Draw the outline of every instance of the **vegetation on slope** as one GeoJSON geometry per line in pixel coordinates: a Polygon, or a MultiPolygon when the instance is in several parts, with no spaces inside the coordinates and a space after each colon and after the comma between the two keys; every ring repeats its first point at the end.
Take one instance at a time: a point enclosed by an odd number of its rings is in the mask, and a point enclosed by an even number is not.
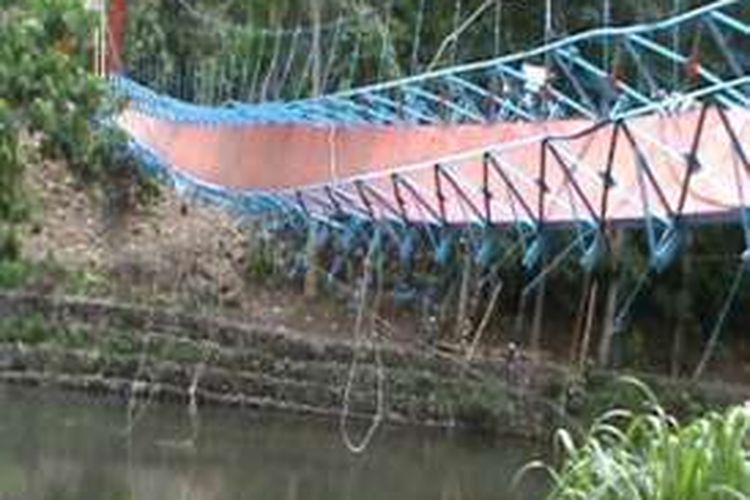
{"type": "Polygon", "coordinates": [[[681,424],[660,407],[652,393],[636,380],[628,380],[646,395],[647,410],[635,411],[620,409],[608,411],[599,417],[582,439],[577,441],[568,431],[558,431],[556,443],[562,456],[562,464],[556,470],[535,462],[525,469],[544,467],[552,473],[553,485],[549,500],[596,498],[604,500],[722,500],[750,498],[750,460],[749,456],[750,422],[750,408],[743,406],[712,412],[687,424],[681,424]]]}
{"type": "Polygon", "coordinates": [[[118,105],[106,81],[91,72],[95,55],[93,35],[97,21],[79,0],[6,0],[0,18],[0,286],[13,286],[35,272],[21,255],[22,244],[19,240],[19,224],[28,220],[37,201],[28,189],[27,177],[48,178],[50,161],[64,164],[77,180],[78,189],[93,193],[105,186],[109,192],[111,187],[139,178],[130,158],[125,153],[125,137],[115,128],[107,125],[107,121],[118,105]]]}
{"type": "MultiPolygon", "coordinates": [[[[116,107],[105,82],[92,74],[94,20],[82,9],[80,0],[6,0],[0,19],[0,253],[0,271],[9,269],[7,283],[17,282],[19,253],[17,225],[27,216],[32,203],[22,181],[25,170],[41,168],[41,158],[61,158],[87,189],[103,178],[128,178],[119,153],[122,140],[113,130],[100,126],[103,118],[116,107]]],[[[693,255],[692,263],[679,264],[650,280],[621,319],[622,335],[616,336],[613,363],[644,369],[670,367],[675,374],[690,372],[721,307],[743,242],[738,224],[730,229],[714,227],[697,231],[684,255],[693,255]],[[665,335],[651,335],[656,328],[677,323],[684,325],[665,335]]],[[[206,62],[212,56],[241,61],[256,53],[257,26],[290,29],[311,23],[304,2],[186,1],[218,24],[176,6],[176,0],[140,0],[132,3],[131,30],[128,48],[134,56],[152,57],[144,66],[176,70],[179,61],[206,62]],[[233,52],[234,43],[248,43],[247,52],[233,52]],[[227,24],[237,24],[239,33],[227,29],[227,24]]],[[[468,244],[456,251],[449,272],[437,268],[427,256],[420,293],[407,297],[415,310],[428,301],[446,305],[444,332],[455,331],[453,308],[465,254],[473,251],[468,244]]],[[[547,310],[560,311],[547,322],[554,323],[558,340],[576,313],[583,282],[581,269],[575,259],[568,259],[549,277],[547,310]]],[[[497,343],[510,341],[516,313],[524,302],[517,298],[529,281],[515,255],[492,272],[504,280],[501,300],[491,328],[484,340],[497,343]]],[[[505,0],[503,25],[512,26],[512,31],[502,32],[502,52],[529,45],[540,37],[543,2],[535,0],[520,10],[516,2],[505,0]]],[[[603,285],[620,279],[620,304],[633,290],[647,264],[647,247],[642,234],[635,233],[626,243],[618,267],[607,267],[598,277],[603,285]]],[[[394,0],[388,27],[394,41],[398,67],[409,67],[420,0],[394,0]]],[[[305,238],[295,234],[297,246],[273,238],[268,252],[256,252],[248,266],[264,275],[274,268],[281,274],[304,267],[305,238]],[[293,265],[285,266],[278,247],[286,245],[293,265]]],[[[432,0],[427,0],[417,70],[421,69],[451,30],[453,1],[443,9],[429,9],[432,0]]],[[[614,22],[622,23],[665,16],[671,8],[672,2],[614,2],[614,22]]],[[[583,16],[574,16],[568,7],[560,9],[555,23],[559,32],[574,31],[600,24],[601,6],[595,1],[575,2],[583,16]]],[[[482,319],[493,280],[475,271],[478,287],[469,293],[475,298],[468,323],[475,327],[482,319]]],[[[483,57],[489,37],[475,40],[461,36],[458,59],[483,57]]],[[[323,1],[323,22],[335,21],[353,3],[323,1]]],[[[737,310],[726,326],[737,331],[749,313],[737,310]]],[[[380,58],[382,45],[377,38],[364,40],[373,58],[380,58]]],[[[550,240],[551,247],[563,248],[571,235],[559,233],[550,240]]],[[[481,1],[461,1],[463,16],[479,6],[481,1]]],[[[398,259],[391,259],[394,286],[399,278],[398,259]]],[[[369,8],[386,12],[387,5],[370,1],[369,8]]],[[[489,14],[477,21],[482,26],[497,20],[489,14]]],[[[359,262],[348,262],[339,267],[357,269],[359,262]]],[[[725,349],[718,356],[728,356],[740,349],[725,349]]],[[[335,61],[348,64],[350,57],[338,57],[335,61]]],[[[515,243],[510,237],[501,243],[509,247],[515,243]]],[[[333,269],[332,262],[321,262],[322,267],[333,269]]],[[[512,339],[526,344],[527,337],[512,339]]],[[[749,300],[746,292],[737,302],[749,300]]],[[[353,283],[352,273],[343,279],[353,283]]],[[[268,46],[264,58],[273,54],[268,46]]]]}
{"type": "Polygon", "coordinates": [[[15,260],[20,256],[14,228],[28,214],[28,201],[23,191],[23,174],[29,159],[38,156],[63,159],[80,174],[89,178],[98,175],[112,157],[115,143],[112,137],[97,126],[96,118],[106,111],[109,102],[106,83],[88,71],[92,52],[91,39],[93,21],[78,0],[33,0],[29,1],[9,1],[0,19],[0,259],[15,260]]]}
{"type": "Polygon", "coordinates": [[[11,125],[3,129],[4,143],[8,144],[17,165],[14,171],[21,172],[17,164],[22,163],[29,153],[20,147],[30,143],[21,139],[30,139],[36,150],[44,156],[63,159],[73,168],[87,178],[97,177],[112,160],[118,143],[112,128],[100,127],[99,121],[114,109],[114,101],[109,94],[107,82],[91,72],[94,51],[92,35],[96,20],[84,9],[80,0],[14,0],[10,9],[3,15],[0,36],[0,93],[3,99],[4,122],[11,125]]]}

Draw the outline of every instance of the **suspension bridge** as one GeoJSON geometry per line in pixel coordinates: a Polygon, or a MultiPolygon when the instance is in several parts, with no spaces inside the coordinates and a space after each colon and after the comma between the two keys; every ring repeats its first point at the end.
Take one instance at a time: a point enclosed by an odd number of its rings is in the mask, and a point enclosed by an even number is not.
{"type": "MultiPolygon", "coordinates": [[[[530,278],[523,295],[540,285],[555,266],[575,254],[587,278],[613,257],[613,236],[621,229],[635,228],[645,234],[648,258],[646,269],[613,318],[616,329],[648,277],[666,271],[683,252],[688,231],[705,225],[735,225],[744,236],[744,248],[737,248],[738,271],[710,338],[713,345],[737,296],[750,259],[750,155],[746,148],[750,141],[750,12],[746,1],[720,0],[644,24],[603,27],[555,38],[548,16],[546,42],[532,49],[477,61],[461,62],[391,80],[351,86],[356,69],[330,70],[325,58],[315,62],[310,48],[322,45],[320,30],[304,40],[302,27],[278,36],[263,76],[259,68],[237,71],[239,80],[227,77],[236,60],[212,66],[213,84],[184,71],[162,76],[138,66],[129,72],[125,52],[126,3],[114,1],[109,12],[111,82],[128,101],[116,120],[147,169],[185,193],[220,205],[243,216],[264,216],[278,234],[306,235],[316,248],[334,247],[333,267],[339,269],[347,256],[371,255],[375,245],[392,255],[407,283],[417,260],[430,260],[444,270],[462,247],[481,269],[493,269],[515,249],[522,248],[519,264],[530,278]],[[299,93],[318,65],[327,84],[309,86],[308,96],[299,93]],[[574,235],[563,249],[552,242],[556,233],[574,235]]],[[[330,24],[329,61],[340,58],[343,20],[330,24]]],[[[391,64],[391,48],[384,41],[380,61],[391,64]]],[[[485,3],[467,19],[488,15],[485,3]]],[[[594,295],[588,278],[582,301],[594,295]]],[[[465,26],[458,20],[451,39],[465,26]]]]}
{"type": "MultiPolygon", "coordinates": [[[[686,225],[735,222],[743,226],[750,246],[746,193],[750,192],[748,109],[750,30],[743,1],[720,1],[649,24],[626,27],[606,27],[555,40],[529,51],[325,95],[299,99],[209,106],[188,103],[154,91],[124,75],[114,76],[113,83],[129,100],[118,121],[146,162],[180,186],[239,210],[253,213],[276,212],[300,221],[313,221],[346,231],[374,222],[420,230],[439,248],[441,228],[476,226],[491,240],[493,231],[515,231],[528,242],[527,264],[540,257],[545,233],[559,227],[578,230],[583,264],[592,269],[606,253],[609,229],[622,225],[646,228],[653,268],[664,270],[679,252],[686,225]],[[682,44],[668,44],[679,30],[682,44]]],[[[122,22],[124,11],[115,9],[111,22],[122,22]]],[[[110,30],[124,41],[122,26],[110,30]]],[[[400,246],[414,244],[401,237],[400,246]]]]}

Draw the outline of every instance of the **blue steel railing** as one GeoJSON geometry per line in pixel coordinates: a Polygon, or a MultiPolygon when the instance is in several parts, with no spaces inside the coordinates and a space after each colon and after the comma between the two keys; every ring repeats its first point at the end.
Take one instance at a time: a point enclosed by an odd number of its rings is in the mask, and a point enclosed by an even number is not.
{"type": "Polygon", "coordinates": [[[713,95],[721,104],[748,106],[748,98],[743,90],[730,83],[750,72],[750,23],[745,18],[747,8],[742,0],[721,0],[660,22],[627,27],[596,29],[562,39],[532,50],[495,59],[458,66],[403,79],[324,96],[295,101],[248,104],[233,102],[217,108],[193,105],[163,97],[125,78],[117,78],[117,84],[145,112],[172,120],[207,124],[282,123],[303,123],[317,126],[412,123],[423,124],[448,123],[484,123],[498,121],[529,121],[576,117],[615,119],[638,110],[651,109],[666,102],[676,94],[711,86],[713,95]],[[603,69],[600,54],[606,45],[613,60],[603,69]],[[678,48],[669,44],[677,30],[683,43],[678,48]],[[530,71],[542,72],[543,81],[533,81],[530,71]],[[690,53],[682,53],[687,45],[690,53]]]}

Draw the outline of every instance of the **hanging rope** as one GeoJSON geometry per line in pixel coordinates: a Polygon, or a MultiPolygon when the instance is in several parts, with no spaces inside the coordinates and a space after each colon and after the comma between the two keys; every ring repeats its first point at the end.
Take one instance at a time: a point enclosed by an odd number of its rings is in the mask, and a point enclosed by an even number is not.
{"type": "MultiPolygon", "coordinates": [[[[327,60],[321,80],[321,92],[325,92],[328,83],[329,77],[336,61],[338,54],[338,48],[340,44],[340,39],[341,37],[343,22],[337,22],[337,26],[334,31],[332,39],[329,46],[329,52],[327,60]]],[[[342,21],[340,17],[338,21],[342,21]]]]}
{"type": "Polygon", "coordinates": [[[736,272],[729,292],[724,302],[710,336],[707,344],[700,360],[692,376],[693,380],[697,380],[701,378],[707,366],[710,362],[716,349],[722,330],[732,308],[741,289],[741,286],[750,262],[743,259],[739,265],[736,272]]]}
{"type": "Polygon", "coordinates": [[[354,47],[351,55],[347,81],[345,87],[347,89],[352,87],[357,80],[357,73],[361,59],[362,33],[358,32],[354,43],[354,47]]]}
{"type": "Polygon", "coordinates": [[[456,33],[456,37],[450,47],[451,51],[450,60],[451,64],[455,65],[457,61],[458,57],[459,42],[460,38],[460,33],[458,30],[460,26],[462,15],[462,0],[455,0],[454,21],[454,33],[456,33]]]}
{"type": "Polygon", "coordinates": [[[311,81],[314,78],[313,71],[315,57],[315,52],[312,47],[308,47],[307,54],[308,54],[301,72],[297,78],[297,85],[294,94],[294,98],[298,99],[302,97],[305,92],[306,87],[308,83],[308,77],[311,81]]]}
{"type": "Polygon", "coordinates": [[[307,26],[299,25],[296,29],[262,28],[251,26],[238,25],[201,11],[194,7],[187,0],[177,0],[177,2],[183,9],[197,20],[203,23],[213,26],[222,31],[240,31],[251,36],[262,38],[288,37],[293,37],[298,30],[303,33],[307,34],[311,34],[318,29],[322,31],[332,31],[338,28],[340,22],[342,22],[347,25],[352,25],[360,23],[368,18],[378,16],[380,13],[379,9],[368,5],[368,9],[360,9],[356,13],[346,17],[341,17],[333,21],[322,23],[318,26],[313,25],[307,26]]]}
{"type": "Polygon", "coordinates": [[[261,86],[259,98],[260,101],[265,101],[268,91],[269,86],[277,67],[279,55],[281,50],[281,43],[282,37],[275,37],[275,42],[273,50],[271,62],[266,72],[266,75],[261,86]]]}
{"type": "Polygon", "coordinates": [[[250,87],[249,88],[248,96],[247,101],[255,101],[256,91],[265,55],[266,38],[261,38],[259,47],[257,52],[255,56],[256,58],[256,63],[250,87]]]}
{"type": "Polygon", "coordinates": [[[613,322],[615,331],[617,333],[623,331],[626,318],[629,316],[631,308],[641,293],[643,289],[648,282],[651,275],[652,267],[647,267],[638,277],[635,287],[623,302],[622,306],[618,309],[619,311],[613,322]]]}
{"type": "Polygon", "coordinates": [[[280,99],[283,94],[284,89],[289,78],[297,54],[300,36],[302,32],[299,23],[291,42],[287,58],[280,77],[276,85],[274,94],[276,99],[280,99]]]}
{"type": "Polygon", "coordinates": [[[418,72],[419,64],[419,53],[421,42],[421,38],[424,21],[424,13],[426,4],[426,0],[420,0],[415,29],[414,39],[412,49],[410,67],[411,74],[415,74],[418,72]]]}
{"type": "MultiPolygon", "coordinates": [[[[382,72],[389,65],[394,67],[398,66],[388,27],[379,20],[382,14],[389,16],[394,0],[390,0],[387,9],[379,7],[375,8],[362,4],[346,8],[354,12],[348,16],[343,10],[334,21],[304,26],[298,21],[293,29],[281,27],[263,28],[236,25],[222,19],[221,14],[211,15],[201,11],[185,0],[177,0],[181,9],[217,33],[222,39],[229,36],[246,40],[252,40],[255,52],[251,59],[255,69],[248,71],[247,61],[243,61],[242,86],[246,89],[243,96],[232,96],[238,100],[251,101],[257,100],[262,101],[269,97],[278,97],[289,80],[293,78],[294,61],[302,39],[331,34],[331,44],[325,47],[326,55],[317,57],[326,61],[326,68],[319,68],[319,74],[312,70],[317,60],[314,56],[310,62],[302,66],[302,74],[296,79],[296,91],[289,95],[293,98],[301,98],[307,88],[330,87],[331,80],[336,82],[334,88],[339,89],[339,77],[334,70],[339,42],[347,31],[361,35],[363,27],[372,26],[372,19],[380,29],[384,40],[381,52],[382,72]],[[279,60],[286,47],[290,47],[286,65],[279,60]],[[274,80],[282,80],[275,90],[271,90],[274,80]],[[313,87],[308,86],[311,76],[314,82],[313,87]]],[[[204,62],[204,71],[200,76],[200,102],[212,104],[223,100],[226,93],[226,67],[210,67],[204,62]]],[[[162,65],[150,65],[142,72],[144,81],[156,82],[156,69],[163,69],[162,65]]],[[[309,54],[314,55],[313,49],[309,54]]]]}
{"type": "Polygon", "coordinates": [[[750,266],[750,219],[746,202],[744,188],[743,167],[747,169],[747,158],[729,120],[720,109],[720,116],[727,131],[732,136],[734,149],[733,160],[734,179],[737,187],[737,192],[740,209],[740,220],[742,224],[745,243],[745,250],[741,256],[740,261],[728,294],[721,309],[702,356],[693,373],[693,380],[701,378],[714,355],[722,331],[725,323],[740,291],[743,280],[750,266]]]}
{"type": "MultiPolygon", "coordinates": [[[[489,326],[491,320],[495,314],[497,303],[505,286],[505,282],[502,278],[498,278],[498,282],[492,292],[481,320],[474,333],[473,339],[466,353],[466,361],[469,363],[473,360],[485,332],[489,326]]],[[[514,257],[523,249],[525,242],[521,239],[507,249],[504,254],[495,265],[493,270],[489,272],[488,284],[492,277],[498,277],[501,269],[514,257]]],[[[480,290],[485,286],[482,283],[478,289],[480,290]]]]}
{"type": "Polygon", "coordinates": [[[387,9],[382,21],[378,24],[381,40],[381,51],[379,57],[377,74],[379,81],[389,78],[398,78],[402,75],[395,49],[391,29],[394,0],[388,0],[387,5],[387,9]]]}
{"type": "MultiPolygon", "coordinates": [[[[370,335],[363,334],[365,318],[369,299],[369,289],[373,274],[377,274],[377,289],[374,304],[378,304],[382,291],[383,257],[381,253],[382,235],[379,225],[371,239],[368,251],[364,259],[364,266],[362,280],[359,292],[359,304],[355,323],[354,336],[353,355],[343,396],[343,402],[339,425],[342,440],[349,451],[354,454],[361,454],[367,449],[384,417],[385,411],[385,370],[374,324],[370,328],[370,335]],[[363,351],[369,349],[374,351],[376,366],[377,391],[376,400],[376,411],[373,416],[370,425],[358,443],[354,441],[348,429],[348,422],[350,411],[351,396],[363,351]]],[[[373,309],[373,314],[377,314],[377,309],[373,309]]]]}

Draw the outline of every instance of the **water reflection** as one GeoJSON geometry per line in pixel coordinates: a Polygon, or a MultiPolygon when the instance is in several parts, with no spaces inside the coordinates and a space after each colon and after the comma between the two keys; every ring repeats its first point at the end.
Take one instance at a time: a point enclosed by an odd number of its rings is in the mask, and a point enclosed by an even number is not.
{"type": "MultiPolygon", "coordinates": [[[[170,499],[393,500],[472,500],[509,498],[509,481],[519,466],[533,457],[529,449],[517,443],[491,448],[480,442],[409,430],[383,429],[366,455],[355,457],[344,450],[333,422],[220,410],[202,410],[200,431],[194,444],[184,438],[191,434],[191,425],[183,408],[156,406],[147,409],[131,437],[126,436],[126,411],[122,406],[69,394],[59,395],[39,390],[0,388],[0,402],[3,408],[0,427],[0,499],[76,500],[81,499],[170,499]]],[[[542,488],[529,485],[517,498],[535,498],[542,488]]]]}

